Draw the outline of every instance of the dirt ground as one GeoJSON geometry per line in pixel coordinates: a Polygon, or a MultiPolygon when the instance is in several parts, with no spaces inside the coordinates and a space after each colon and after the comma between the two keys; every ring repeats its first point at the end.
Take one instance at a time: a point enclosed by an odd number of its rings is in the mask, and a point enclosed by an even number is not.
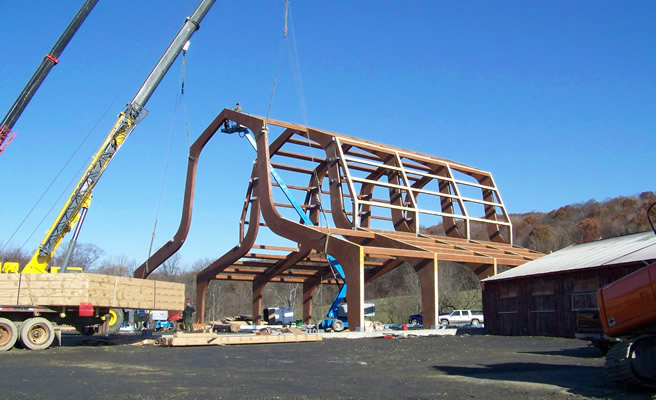
{"type": "Polygon", "coordinates": [[[41,351],[13,350],[0,354],[0,397],[10,399],[61,399],[65,398],[120,399],[432,399],[448,398],[497,400],[536,399],[652,399],[650,394],[621,391],[607,381],[600,353],[583,342],[571,339],[535,337],[469,336],[441,336],[400,339],[328,339],[313,343],[174,348],[121,346],[79,346],[80,336],[64,336],[64,346],[41,351]]]}

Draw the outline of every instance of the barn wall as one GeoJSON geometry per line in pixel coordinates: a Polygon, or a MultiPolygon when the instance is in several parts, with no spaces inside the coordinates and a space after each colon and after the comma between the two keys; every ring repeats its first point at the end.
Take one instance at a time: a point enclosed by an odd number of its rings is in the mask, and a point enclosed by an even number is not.
{"type": "Polygon", "coordinates": [[[597,306],[595,293],[597,289],[610,283],[643,267],[642,262],[623,265],[595,268],[536,276],[484,282],[482,296],[486,330],[489,334],[504,335],[552,336],[575,337],[576,309],[597,306]]]}

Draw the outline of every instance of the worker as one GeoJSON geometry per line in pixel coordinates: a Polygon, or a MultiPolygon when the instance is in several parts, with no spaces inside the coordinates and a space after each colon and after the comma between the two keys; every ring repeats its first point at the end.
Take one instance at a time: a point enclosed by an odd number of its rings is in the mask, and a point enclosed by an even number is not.
{"type": "Polygon", "coordinates": [[[194,312],[195,314],[195,310],[191,305],[191,304],[190,300],[188,300],[185,308],[183,311],[183,321],[185,332],[192,332],[193,330],[193,321],[192,323],[193,317],[194,312]]]}
{"type": "MultiPolygon", "coordinates": [[[[233,133],[233,131],[231,131],[231,128],[228,120],[225,120],[223,124],[223,128],[222,131],[228,133],[233,133]]],[[[240,112],[242,111],[241,107],[239,103],[236,103],[235,109],[234,110],[238,112],[240,112]]],[[[238,126],[236,123],[235,126],[238,126]]]]}

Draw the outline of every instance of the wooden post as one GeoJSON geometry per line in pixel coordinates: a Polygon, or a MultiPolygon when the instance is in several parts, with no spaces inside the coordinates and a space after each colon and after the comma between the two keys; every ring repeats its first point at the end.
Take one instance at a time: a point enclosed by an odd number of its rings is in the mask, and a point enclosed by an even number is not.
{"type": "Polygon", "coordinates": [[[310,324],[312,316],[312,302],[314,293],[317,286],[317,281],[305,281],[303,284],[303,315],[302,319],[304,324],[310,324]]]}
{"type": "Polygon", "coordinates": [[[438,323],[439,306],[438,287],[438,264],[437,255],[435,255],[433,260],[422,260],[414,262],[413,266],[418,275],[420,283],[422,304],[423,324],[426,327],[436,327],[438,323]]]}
{"type": "Polygon", "coordinates": [[[253,283],[252,314],[253,320],[253,324],[257,325],[261,323],[262,319],[262,298],[264,289],[266,285],[266,281],[260,281],[256,279],[253,283]]]}
{"type": "Polygon", "coordinates": [[[204,323],[205,319],[205,300],[206,294],[208,287],[208,281],[204,281],[200,282],[197,282],[196,293],[196,323],[204,323]]]}
{"type": "Polygon", "coordinates": [[[359,328],[364,328],[364,255],[363,248],[358,245],[357,251],[353,252],[349,252],[349,255],[345,257],[340,257],[339,261],[344,269],[346,277],[347,291],[346,300],[348,305],[347,309],[348,325],[350,331],[355,331],[359,328]]]}

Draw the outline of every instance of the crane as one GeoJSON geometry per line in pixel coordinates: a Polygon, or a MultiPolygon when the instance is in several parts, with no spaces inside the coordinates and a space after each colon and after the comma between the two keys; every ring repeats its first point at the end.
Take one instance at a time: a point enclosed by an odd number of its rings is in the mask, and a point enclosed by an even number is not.
{"type": "MultiPolygon", "coordinates": [[[[137,125],[146,115],[145,106],[160,82],[195,31],[199,29],[200,23],[216,0],[202,0],[190,17],[188,17],[182,27],[159,60],[133,98],[126,106],[125,110],[119,114],[118,119],[95,154],[79,181],[65,203],[52,225],[48,230],[38,249],[21,272],[26,273],[56,273],[59,269],[51,268],[48,265],[58,247],[67,233],[77,224],[61,268],[65,270],[77,240],[80,230],[88,209],[94,187],[113,158],[137,125]]],[[[19,264],[7,262],[3,266],[3,272],[18,272],[19,264]]]]}
{"type": "Polygon", "coordinates": [[[1,154],[16,135],[12,131],[13,127],[44,80],[51,70],[58,62],[61,54],[81,25],[99,0],[87,0],[70,23],[48,54],[43,59],[40,65],[12,106],[0,124],[0,152],[1,154]]]}

